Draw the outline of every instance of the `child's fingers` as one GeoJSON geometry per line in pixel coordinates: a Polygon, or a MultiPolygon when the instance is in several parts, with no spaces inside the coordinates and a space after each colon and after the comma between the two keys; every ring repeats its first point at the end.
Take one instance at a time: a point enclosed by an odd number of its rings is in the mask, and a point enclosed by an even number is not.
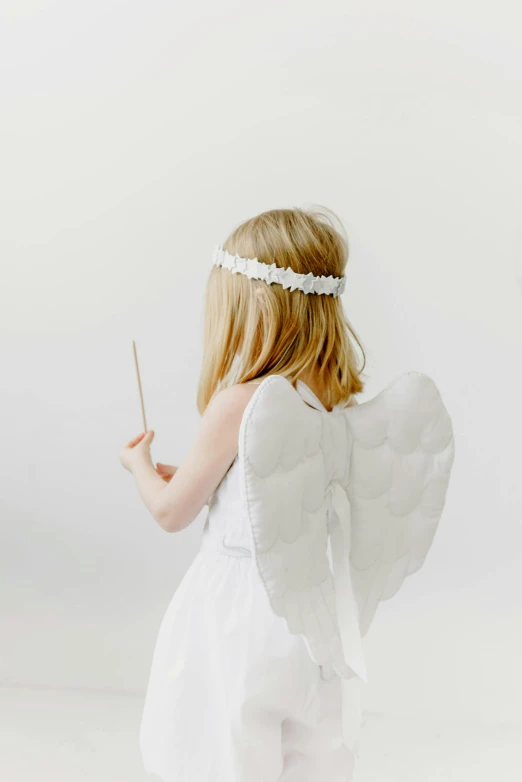
{"type": "Polygon", "coordinates": [[[172,476],[167,472],[163,470],[160,466],[156,466],[156,471],[160,478],[161,477],[165,482],[169,482],[172,476]]]}
{"type": "Polygon", "coordinates": [[[131,448],[135,446],[145,435],[145,433],[141,433],[136,437],[129,441],[125,447],[131,448]]]}
{"type": "Polygon", "coordinates": [[[157,465],[157,469],[161,472],[168,475],[173,476],[176,470],[177,469],[173,466],[167,464],[159,463],[158,461],[157,465]]]}
{"type": "Polygon", "coordinates": [[[169,465],[165,465],[161,463],[157,463],[156,467],[156,471],[163,480],[168,483],[172,479],[175,469],[169,465]]]}

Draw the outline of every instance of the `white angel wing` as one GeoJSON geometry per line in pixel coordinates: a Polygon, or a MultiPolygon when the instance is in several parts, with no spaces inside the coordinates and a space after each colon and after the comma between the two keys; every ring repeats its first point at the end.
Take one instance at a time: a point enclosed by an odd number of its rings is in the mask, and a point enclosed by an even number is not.
{"type": "Polygon", "coordinates": [[[400,376],[370,401],[351,407],[338,407],[329,413],[306,385],[310,407],[286,378],[275,374],[262,380],[244,412],[239,434],[239,451],[241,491],[252,534],[253,557],[274,613],[285,618],[290,633],[301,634],[315,663],[330,667],[342,678],[343,741],[357,754],[361,715],[360,684],[366,677],[362,640],[370,625],[379,602],[394,595],[407,576],[420,568],[426,556],[443,510],[454,454],[454,440],[450,419],[433,380],[421,373],[411,372],[400,376]],[[330,569],[329,538],[334,572],[330,569]]]}
{"type": "Polygon", "coordinates": [[[398,590],[407,576],[416,572],[422,566],[432,542],[444,507],[454,456],[454,439],[451,420],[433,380],[421,372],[408,372],[398,377],[370,401],[346,409],[345,414],[352,440],[349,476],[345,486],[351,505],[351,576],[358,603],[361,636],[367,633],[380,601],[391,598],[398,590]]]}
{"type": "MultiPolygon", "coordinates": [[[[253,551],[259,573],[275,614],[285,618],[290,632],[302,635],[315,662],[320,665],[332,664],[340,676],[353,676],[353,671],[345,661],[337,622],[334,586],[328,555],[327,499],[325,489],[329,479],[329,466],[324,447],[325,427],[321,413],[306,404],[286,378],[273,374],[262,381],[245,410],[239,433],[239,455],[241,465],[241,490],[252,533],[253,551]]],[[[335,452],[338,462],[346,466],[345,434],[335,452]]],[[[333,446],[340,438],[330,437],[328,441],[333,446]]],[[[339,418],[338,423],[345,433],[345,423],[339,418]]]]}
{"type": "Polygon", "coordinates": [[[343,508],[336,505],[344,525],[350,523],[350,575],[357,602],[360,633],[366,635],[380,601],[394,596],[406,577],[422,567],[442,514],[454,457],[454,437],[450,418],[433,380],[421,372],[407,372],[394,380],[372,400],[342,409],[340,416],[327,411],[316,398],[318,409],[308,406],[286,378],[275,374],[264,379],[245,410],[239,436],[242,493],[252,533],[254,556],[274,612],[286,619],[290,632],[302,634],[313,658],[320,666],[330,663],[341,676],[352,676],[356,666],[349,666],[343,653],[336,613],[336,596],[328,553],[329,487],[342,485],[348,501],[343,508]]]}

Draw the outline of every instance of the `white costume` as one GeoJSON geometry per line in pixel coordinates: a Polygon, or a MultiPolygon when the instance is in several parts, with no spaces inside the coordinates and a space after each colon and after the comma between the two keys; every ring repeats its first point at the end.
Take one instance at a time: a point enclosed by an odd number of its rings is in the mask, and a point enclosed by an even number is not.
{"type": "Polygon", "coordinates": [[[200,549],[165,613],[155,647],[140,734],[140,746],[146,771],[165,782],[350,782],[360,726],[360,682],[366,679],[362,640],[380,601],[395,594],[406,576],[421,568],[441,517],[454,456],[452,424],[434,382],[424,374],[413,372],[399,376],[373,399],[359,405],[327,411],[311,389],[299,380],[296,387],[280,374],[262,379],[248,404],[241,423],[238,455],[211,498],[200,549]]]}

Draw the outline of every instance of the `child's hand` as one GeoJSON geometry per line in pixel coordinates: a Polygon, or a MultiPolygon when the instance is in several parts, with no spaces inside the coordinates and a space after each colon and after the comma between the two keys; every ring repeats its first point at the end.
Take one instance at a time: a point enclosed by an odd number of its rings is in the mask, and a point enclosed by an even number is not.
{"type": "Polygon", "coordinates": [[[170,481],[178,468],[175,466],[164,464],[158,462],[156,466],[156,471],[161,478],[166,482],[170,481]]]}
{"type": "Polygon", "coordinates": [[[146,433],[142,433],[127,443],[120,452],[120,461],[123,467],[132,473],[135,465],[138,460],[143,459],[147,460],[152,464],[150,452],[150,445],[154,437],[154,431],[150,430],[146,433]]]}

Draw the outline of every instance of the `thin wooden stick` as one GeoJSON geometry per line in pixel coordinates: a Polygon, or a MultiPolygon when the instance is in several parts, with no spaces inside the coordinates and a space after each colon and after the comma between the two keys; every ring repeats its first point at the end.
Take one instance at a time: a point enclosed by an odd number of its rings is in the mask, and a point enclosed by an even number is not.
{"type": "Polygon", "coordinates": [[[143,420],[144,430],[145,434],[147,431],[147,427],[145,413],[144,403],[141,382],[139,369],[138,362],[137,353],[135,341],[133,339],[133,347],[135,363],[137,376],[138,384],[141,406],[143,420]]]}

